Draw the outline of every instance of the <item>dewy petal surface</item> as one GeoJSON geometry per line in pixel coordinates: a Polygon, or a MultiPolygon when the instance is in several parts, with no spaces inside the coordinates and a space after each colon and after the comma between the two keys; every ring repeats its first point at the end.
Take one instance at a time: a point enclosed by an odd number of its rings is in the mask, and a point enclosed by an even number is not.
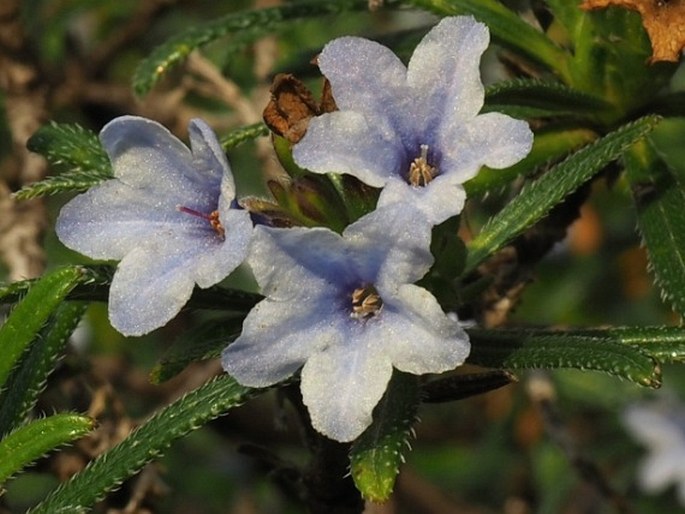
{"type": "Polygon", "coordinates": [[[166,129],[154,121],[131,116],[114,119],[102,129],[100,137],[112,161],[115,178],[102,184],[75,198],[62,209],[57,224],[57,235],[66,245],[93,258],[121,260],[110,288],[109,313],[113,326],[126,335],[140,335],[161,326],[175,316],[191,295],[194,284],[207,288],[222,280],[242,262],[247,254],[252,231],[252,223],[246,211],[231,208],[235,189],[229,165],[212,130],[202,120],[191,120],[189,127],[192,152],[166,129]]]}
{"type": "Polygon", "coordinates": [[[249,262],[266,298],[247,315],[241,336],[223,352],[222,363],[225,369],[244,385],[265,386],[285,379],[301,367],[301,388],[314,428],[337,441],[352,441],[371,423],[373,409],[384,393],[394,366],[413,373],[440,372],[461,364],[469,349],[468,339],[455,320],[443,313],[434,297],[424,289],[410,284],[423,276],[433,261],[429,251],[431,226],[421,213],[411,207],[394,204],[376,210],[350,225],[341,236],[327,229],[283,229],[260,227],[256,228],[249,262]],[[352,297],[361,290],[379,295],[380,306],[360,315],[352,297]]]}

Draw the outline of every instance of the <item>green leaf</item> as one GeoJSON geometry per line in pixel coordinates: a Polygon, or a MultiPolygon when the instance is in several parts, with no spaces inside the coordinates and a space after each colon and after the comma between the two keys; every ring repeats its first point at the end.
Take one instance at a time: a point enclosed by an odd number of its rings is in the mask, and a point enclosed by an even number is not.
{"type": "Polygon", "coordinates": [[[569,54],[559,47],[544,34],[523,20],[514,12],[495,0],[409,0],[408,3],[443,16],[463,14],[471,14],[477,19],[487,25],[493,38],[497,43],[555,71],[561,76],[567,76],[566,68],[569,54]]]}
{"type": "Polygon", "coordinates": [[[57,414],[52,416],[34,421],[17,429],[0,441],[0,480],[0,484],[4,483],[8,478],[29,464],[53,449],[81,437],[93,429],[94,425],[94,419],[76,414],[57,414]]]}
{"type": "Polygon", "coordinates": [[[507,81],[498,82],[485,89],[485,103],[483,112],[497,111],[512,115],[529,112],[529,115],[516,117],[556,117],[565,116],[580,117],[595,116],[598,111],[607,110],[612,107],[602,99],[567,86],[557,81],[522,78],[507,81]],[[512,113],[512,109],[519,110],[512,113]]]}
{"type": "Polygon", "coordinates": [[[658,123],[660,118],[656,116],[646,116],[636,121],[626,125],[578,151],[559,164],[555,166],[538,179],[524,187],[518,196],[487,222],[481,231],[470,243],[466,271],[472,271],[477,265],[542,218],[556,205],[587,181],[609,163],[619,157],[634,143],[649,133],[658,123]]]}
{"type": "Polygon", "coordinates": [[[159,384],[172,378],[182,371],[193,362],[211,359],[219,357],[223,349],[240,334],[242,326],[243,316],[219,320],[213,320],[185,333],[175,340],[170,348],[150,372],[150,381],[155,384],[159,384]]]}
{"type": "Polygon", "coordinates": [[[34,339],[49,317],[64,300],[68,294],[84,276],[84,269],[76,266],[59,269],[47,274],[39,280],[29,289],[27,294],[14,308],[0,330],[0,348],[2,348],[2,359],[0,359],[0,389],[4,386],[11,371],[26,349],[34,339]]]}
{"type": "Polygon", "coordinates": [[[165,408],[130,434],[126,439],[91,462],[80,472],[54,490],[39,504],[30,510],[31,514],[77,513],[84,512],[125,480],[138,472],[147,463],[161,456],[173,442],[264,391],[239,386],[229,375],[222,375],[188,394],[165,408]]]}
{"type": "Polygon", "coordinates": [[[486,393],[517,381],[517,378],[512,374],[506,371],[500,370],[495,370],[479,373],[455,374],[441,377],[423,384],[421,391],[423,403],[438,403],[459,400],[486,393]]]}
{"type": "Polygon", "coordinates": [[[78,324],[86,307],[84,303],[66,302],[59,305],[48,324],[43,330],[25,354],[19,365],[10,376],[5,389],[0,396],[0,435],[7,433],[16,427],[24,420],[36,403],[38,395],[43,391],[48,376],[53,371],[62,355],[69,338],[78,324]]]}
{"type": "Polygon", "coordinates": [[[403,447],[408,447],[408,440],[420,401],[418,380],[416,376],[395,371],[385,394],[374,411],[374,422],[353,444],[350,455],[351,473],[356,486],[364,498],[376,502],[386,501],[392,492],[399,467],[403,460],[402,453],[403,447]]]}
{"type": "Polygon", "coordinates": [[[685,175],[674,167],[669,167],[658,155],[649,142],[643,141],[637,144],[627,153],[625,161],[628,178],[632,189],[638,217],[638,227],[647,249],[651,266],[656,276],[656,281],[661,288],[664,297],[672,303],[673,307],[682,317],[685,313],[685,229],[685,175]]]}
{"type": "Polygon", "coordinates": [[[247,141],[255,139],[259,137],[264,137],[269,135],[269,128],[262,122],[252,124],[240,127],[228,133],[220,138],[220,143],[224,151],[228,151],[247,141]]]}
{"type": "Polygon", "coordinates": [[[63,171],[61,174],[49,177],[39,182],[25,186],[13,195],[18,199],[26,199],[69,191],[83,191],[113,177],[111,164],[96,134],[75,124],[60,124],[53,122],[43,126],[28,140],[27,146],[30,150],[44,156],[50,164],[63,171]]]}
{"type": "Polygon", "coordinates": [[[681,327],[651,326],[642,326],[640,327],[614,327],[610,329],[599,329],[573,330],[571,334],[610,340],[622,344],[634,346],[647,353],[661,363],[685,363],[685,328],[681,327]]]}
{"type": "Polygon", "coordinates": [[[483,167],[474,178],[464,184],[468,198],[482,196],[487,193],[496,191],[510,183],[519,176],[527,176],[536,171],[540,166],[557,161],[574,150],[596,139],[597,135],[594,131],[583,128],[553,128],[549,130],[544,129],[536,133],[531,151],[522,161],[510,167],[503,169],[495,169],[483,167]]]}
{"type": "Polygon", "coordinates": [[[623,344],[610,337],[600,337],[579,333],[561,331],[526,329],[498,330],[468,329],[472,347],[467,363],[489,367],[509,369],[543,368],[543,369],[570,368],[600,371],[625,378],[643,386],[659,387],[661,382],[659,365],[650,354],[636,345],[623,344]]]}
{"type": "Polygon", "coordinates": [[[249,11],[228,15],[206,24],[192,27],[170,39],[153,51],[149,57],[141,62],[134,74],[133,85],[135,92],[140,96],[145,95],[165,73],[185,59],[192,51],[225,36],[232,35],[236,41],[235,50],[266,35],[272,35],[275,29],[293,21],[335,14],[352,10],[368,9],[368,2],[361,0],[308,0],[266,9],[249,11]]]}

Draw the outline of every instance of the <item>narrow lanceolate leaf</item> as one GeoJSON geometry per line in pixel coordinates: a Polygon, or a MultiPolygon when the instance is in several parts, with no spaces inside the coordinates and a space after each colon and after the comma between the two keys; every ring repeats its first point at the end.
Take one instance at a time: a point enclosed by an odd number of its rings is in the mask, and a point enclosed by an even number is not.
{"type": "Polygon", "coordinates": [[[286,23],[298,20],[368,8],[368,2],[361,0],[308,0],[276,7],[231,14],[206,24],[193,27],[175,36],[160,46],[146,59],[140,63],[133,77],[133,87],[138,95],[145,95],[167,71],[182,61],[194,50],[222,37],[230,35],[239,39],[241,44],[246,44],[274,31],[278,27],[286,23]]]}
{"type": "Polygon", "coordinates": [[[483,167],[474,178],[465,183],[465,189],[468,197],[481,196],[489,192],[495,192],[507,185],[520,176],[525,177],[537,171],[540,166],[559,161],[573,151],[591,142],[597,138],[597,134],[591,130],[583,128],[567,128],[563,129],[556,128],[549,130],[544,130],[536,133],[531,151],[522,161],[510,167],[503,169],[495,169],[483,167]]]}
{"type": "Polygon", "coordinates": [[[530,115],[525,117],[594,117],[601,111],[610,109],[609,105],[602,99],[567,86],[559,82],[547,80],[518,78],[510,81],[502,81],[494,84],[486,89],[485,98],[484,112],[495,111],[503,112],[514,115],[511,109],[519,109],[515,112],[526,112],[525,108],[530,110],[530,115]]]}
{"type": "Polygon", "coordinates": [[[0,329],[0,350],[2,357],[0,361],[0,390],[4,386],[12,369],[46,322],[49,317],[84,276],[84,270],[79,267],[67,267],[52,272],[44,276],[31,287],[26,295],[13,309],[4,324],[0,329]]]}
{"type": "Polygon", "coordinates": [[[496,0],[409,0],[409,3],[443,16],[448,15],[470,14],[487,25],[494,40],[498,43],[540,64],[545,65],[548,69],[557,71],[561,76],[568,76],[567,67],[570,55],[563,50],[553,42],[543,33],[524,21],[514,12],[496,0]]]}
{"type": "Polygon", "coordinates": [[[260,393],[261,391],[240,386],[229,376],[223,375],[193,391],[165,408],[133,432],[120,443],[91,462],[80,472],[54,490],[39,504],[28,512],[33,514],[78,513],[87,511],[98,501],[128,478],[134,475],[147,463],[161,456],[171,443],[260,393]]]}
{"type": "Polygon", "coordinates": [[[0,394],[0,436],[9,432],[19,425],[27,416],[35,405],[38,396],[43,390],[48,376],[55,368],[71,335],[79,322],[86,307],[86,303],[66,302],[58,306],[54,314],[21,360],[19,365],[11,375],[7,383],[7,387],[0,394]]]}
{"type": "Polygon", "coordinates": [[[34,421],[15,430],[0,441],[0,485],[13,475],[29,464],[55,448],[78,439],[93,429],[95,420],[87,417],[75,414],[57,414],[52,416],[34,421]]]}
{"type": "Polygon", "coordinates": [[[223,149],[227,151],[236,147],[245,142],[261,137],[269,136],[269,129],[262,121],[257,123],[240,127],[232,131],[220,138],[220,142],[223,149]]]}
{"type": "Polygon", "coordinates": [[[683,172],[667,165],[646,140],[632,147],[625,160],[627,173],[630,182],[637,211],[639,230],[647,249],[652,270],[665,298],[672,303],[673,307],[681,316],[685,315],[685,179],[683,172]]]}
{"type": "Polygon", "coordinates": [[[468,329],[472,348],[467,362],[488,367],[511,369],[541,368],[545,369],[566,368],[600,371],[625,378],[643,386],[659,387],[661,382],[660,369],[659,365],[651,355],[636,345],[623,344],[608,337],[598,337],[582,334],[567,333],[563,331],[515,330],[496,330],[468,329]]]}
{"type": "Polygon", "coordinates": [[[647,353],[661,363],[685,363],[685,328],[679,326],[675,327],[655,326],[642,326],[638,327],[615,327],[608,329],[596,329],[574,330],[568,333],[585,337],[592,337],[611,340],[617,343],[634,346],[647,353]]]}
{"type": "Polygon", "coordinates": [[[511,373],[503,370],[494,370],[480,373],[454,374],[438,378],[423,384],[421,389],[422,397],[422,401],[426,403],[439,403],[459,400],[486,393],[517,381],[517,377],[511,373]]]}
{"type": "Polygon", "coordinates": [[[374,411],[374,422],[353,444],[350,455],[351,473],[356,486],[364,498],[376,502],[386,501],[392,492],[399,467],[403,460],[402,452],[409,447],[408,439],[410,435],[420,400],[420,392],[417,377],[407,374],[395,371],[385,395],[374,411]]]}
{"type": "Polygon", "coordinates": [[[82,191],[113,177],[113,173],[110,162],[95,133],[74,124],[60,124],[53,122],[40,128],[29,140],[27,145],[30,150],[44,156],[61,174],[51,176],[42,181],[25,186],[14,195],[19,199],[26,199],[69,191],[82,191]]]}
{"type": "Polygon", "coordinates": [[[542,218],[557,204],[591,178],[605,166],[622,155],[631,145],[645,136],[657,125],[660,118],[655,116],[646,116],[630,124],[626,125],[578,151],[551,169],[541,177],[523,188],[519,195],[490,220],[470,243],[466,271],[472,271],[477,265],[542,218]]]}

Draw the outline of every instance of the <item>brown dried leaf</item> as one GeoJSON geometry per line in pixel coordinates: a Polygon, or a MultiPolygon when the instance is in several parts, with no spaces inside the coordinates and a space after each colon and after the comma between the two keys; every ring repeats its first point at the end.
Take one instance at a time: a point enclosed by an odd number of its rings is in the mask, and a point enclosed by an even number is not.
{"type": "Polygon", "coordinates": [[[306,132],[309,120],[314,116],[327,112],[331,112],[336,109],[335,102],[332,97],[330,85],[326,79],[324,85],[322,99],[320,104],[315,101],[311,92],[300,80],[289,74],[277,74],[270,89],[271,99],[264,111],[263,116],[265,122],[273,132],[293,143],[299,142],[306,132]]]}
{"type": "Polygon", "coordinates": [[[639,12],[642,18],[643,25],[651,41],[653,54],[650,62],[663,61],[677,62],[680,58],[680,54],[685,45],[685,0],[584,0],[580,6],[584,10],[600,9],[614,5],[639,12]]]}

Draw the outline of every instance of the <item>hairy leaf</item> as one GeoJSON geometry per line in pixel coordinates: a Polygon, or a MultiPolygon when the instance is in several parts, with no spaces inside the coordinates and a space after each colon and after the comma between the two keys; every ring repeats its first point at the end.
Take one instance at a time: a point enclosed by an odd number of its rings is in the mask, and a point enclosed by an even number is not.
{"type": "Polygon", "coordinates": [[[685,229],[685,178],[680,171],[667,165],[646,140],[635,145],[626,156],[625,162],[638,216],[638,227],[648,251],[651,266],[664,295],[672,304],[674,308],[682,317],[685,313],[685,229]]]}
{"type": "Polygon", "coordinates": [[[0,348],[2,348],[2,359],[0,359],[0,389],[4,386],[12,369],[51,315],[64,300],[68,294],[84,277],[84,268],[74,266],[56,270],[39,279],[28,291],[26,295],[14,308],[0,330],[0,348]]]}
{"type": "Polygon", "coordinates": [[[27,144],[29,150],[41,154],[62,173],[57,175],[51,176],[39,182],[25,186],[14,194],[17,199],[26,199],[69,191],[83,191],[103,181],[113,177],[111,164],[96,134],[75,124],[60,124],[52,122],[41,127],[29,140],[27,144]]]}
{"type": "Polygon", "coordinates": [[[558,117],[562,116],[583,117],[593,117],[600,111],[611,108],[608,104],[602,99],[567,86],[557,81],[521,78],[499,82],[494,84],[486,89],[484,112],[496,111],[514,115],[511,109],[530,109],[528,117],[558,117]]]}
{"type": "Polygon", "coordinates": [[[262,122],[252,124],[240,127],[221,137],[220,141],[222,148],[226,151],[234,148],[247,141],[262,137],[269,135],[269,128],[262,122]]]}
{"type": "Polygon", "coordinates": [[[0,484],[29,464],[55,448],[79,438],[93,429],[94,425],[94,419],[76,414],[70,414],[64,413],[36,420],[15,430],[0,441],[0,480],[0,484]]]}
{"type": "Polygon", "coordinates": [[[368,8],[368,2],[364,0],[308,0],[276,7],[231,14],[203,25],[194,26],[172,38],[160,46],[146,59],[140,63],[133,76],[133,87],[138,95],[145,95],[167,71],[182,61],[194,50],[220,38],[230,35],[238,39],[237,49],[248,43],[273,32],[279,26],[299,20],[350,11],[368,8]]]}
{"type": "Polygon", "coordinates": [[[138,472],[147,463],[161,456],[171,443],[263,391],[240,386],[230,376],[222,375],[188,394],[165,408],[129,435],[126,439],[91,462],[80,472],[54,490],[39,504],[28,512],[35,514],[52,514],[58,512],[80,513],[87,510],[125,480],[138,472]]]}
{"type": "Polygon", "coordinates": [[[77,302],[65,302],[58,306],[49,322],[44,328],[21,360],[18,366],[10,376],[5,389],[0,396],[0,435],[7,433],[16,427],[24,420],[36,403],[38,395],[43,391],[48,376],[55,368],[71,335],[79,322],[87,304],[77,302]]]}
{"type": "Polygon", "coordinates": [[[640,385],[659,388],[661,381],[659,365],[649,353],[634,345],[624,344],[609,337],[561,331],[520,329],[500,330],[468,329],[472,348],[467,362],[488,367],[512,369],[541,368],[545,369],[562,368],[570,368],[600,371],[626,378],[640,385]]]}
{"type": "Polygon", "coordinates": [[[636,121],[624,126],[580,150],[525,187],[515,199],[508,204],[484,226],[480,233],[469,244],[466,271],[471,271],[486,258],[501,248],[508,242],[541,219],[556,205],[588,180],[610,162],[618,158],[634,143],[645,136],[657,125],[660,118],[655,116],[646,116],[636,121]]]}
{"type": "Polygon", "coordinates": [[[395,371],[385,394],[374,411],[374,422],[353,444],[350,456],[351,474],[356,485],[364,498],[376,502],[386,501],[392,492],[399,467],[403,461],[402,452],[404,447],[408,447],[408,438],[416,418],[417,409],[420,402],[418,380],[416,376],[395,371]]]}

